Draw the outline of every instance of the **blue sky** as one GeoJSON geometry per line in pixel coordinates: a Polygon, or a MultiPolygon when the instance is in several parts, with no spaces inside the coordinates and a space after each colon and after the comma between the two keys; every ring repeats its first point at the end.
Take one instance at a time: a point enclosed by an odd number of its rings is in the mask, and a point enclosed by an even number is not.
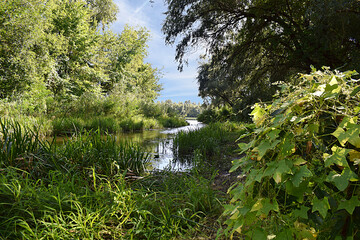
{"type": "Polygon", "coordinates": [[[189,60],[189,65],[184,67],[184,71],[180,72],[176,69],[178,65],[175,61],[175,46],[165,45],[164,36],[161,30],[162,24],[165,19],[165,15],[163,14],[166,10],[163,0],[155,0],[153,4],[148,0],[113,0],[118,5],[119,11],[116,22],[112,24],[111,29],[120,34],[126,24],[136,28],[139,27],[145,27],[150,31],[151,39],[148,43],[149,47],[148,50],[149,54],[145,61],[149,63],[153,66],[161,70],[162,74],[160,81],[162,85],[163,89],[158,100],[163,101],[169,99],[176,102],[189,100],[197,103],[203,101],[198,95],[198,86],[196,81],[198,62],[198,52],[187,56],[189,60]]]}

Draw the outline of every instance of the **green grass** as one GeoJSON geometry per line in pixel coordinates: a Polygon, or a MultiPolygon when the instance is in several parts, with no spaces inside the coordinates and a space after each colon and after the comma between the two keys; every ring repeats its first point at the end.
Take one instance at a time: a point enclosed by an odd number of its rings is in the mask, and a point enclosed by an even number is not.
{"type": "Polygon", "coordinates": [[[23,127],[17,122],[0,120],[1,132],[0,160],[0,239],[205,239],[213,238],[219,225],[216,221],[222,211],[221,200],[212,188],[215,173],[208,179],[197,173],[195,169],[187,173],[176,173],[169,171],[155,173],[150,175],[145,172],[145,167],[149,160],[149,155],[137,145],[129,142],[117,143],[113,137],[100,135],[100,131],[92,131],[76,134],[59,146],[53,143],[41,140],[36,132],[23,127]],[[125,180],[128,169],[145,177],[132,183],[125,180]]]}

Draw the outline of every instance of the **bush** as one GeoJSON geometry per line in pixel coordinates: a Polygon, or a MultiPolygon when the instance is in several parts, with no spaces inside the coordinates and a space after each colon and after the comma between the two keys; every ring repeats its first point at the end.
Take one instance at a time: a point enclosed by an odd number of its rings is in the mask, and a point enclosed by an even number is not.
{"type": "Polygon", "coordinates": [[[241,159],[233,161],[232,171],[241,168],[247,175],[245,182],[239,182],[230,189],[232,197],[231,204],[226,207],[225,214],[232,216],[227,221],[228,227],[224,233],[229,234],[239,234],[249,239],[335,239],[360,239],[359,231],[360,225],[359,217],[360,209],[359,173],[360,155],[360,128],[358,116],[360,109],[358,105],[360,98],[358,81],[353,79],[355,72],[332,72],[324,67],[324,71],[314,71],[308,75],[300,75],[299,84],[293,86],[283,85],[282,90],[271,105],[263,104],[256,104],[251,114],[257,127],[254,132],[243,135],[253,137],[249,143],[243,143],[239,145],[242,153],[247,153],[241,159]]]}
{"type": "Polygon", "coordinates": [[[187,126],[188,124],[184,118],[173,116],[175,117],[161,117],[159,120],[163,127],[168,128],[173,128],[178,127],[187,126]]]}

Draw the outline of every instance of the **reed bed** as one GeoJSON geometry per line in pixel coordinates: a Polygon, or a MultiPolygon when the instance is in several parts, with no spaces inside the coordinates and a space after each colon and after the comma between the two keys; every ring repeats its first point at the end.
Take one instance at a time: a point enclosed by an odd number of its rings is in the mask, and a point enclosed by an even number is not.
{"type": "Polygon", "coordinates": [[[146,173],[145,168],[151,158],[138,145],[128,142],[117,143],[114,137],[101,135],[99,131],[91,131],[75,135],[59,146],[52,141],[45,141],[40,138],[36,131],[25,128],[16,122],[5,120],[0,121],[0,239],[194,239],[198,237],[207,239],[214,236],[218,225],[213,219],[221,213],[221,206],[216,194],[211,188],[212,180],[192,173],[175,173],[170,171],[152,174],[146,173]],[[144,178],[133,183],[126,181],[126,175],[129,170],[144,178]]]}

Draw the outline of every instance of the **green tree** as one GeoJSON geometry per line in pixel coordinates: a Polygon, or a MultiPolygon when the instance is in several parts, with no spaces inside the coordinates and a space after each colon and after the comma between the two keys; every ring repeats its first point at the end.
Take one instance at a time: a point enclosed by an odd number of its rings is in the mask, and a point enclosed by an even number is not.
{"type": "MultiPolygon", "coordinates": [[[[150,36],[146,29],[133,29],[127,26],[121,34],[116,34],[105,28],[115,19],[117,10],[112,0],[101,1],[93,0],[86,1],[50,0],[45,2],[36,0],[9,0],[0,2],[0,98],[4,98],[21,103],[28,113],[40,112],[47,112],[47,103],[57,103],[61,110],[70,101],[85,99],[90,99],[86,96],[94,96],[94,101],[101,103],[105,97],[111,99],[104,102],[119,102],[118,109],[125,108],[129,111],[138,108],[141,101],[152,101],[157,97],[161,87],[158,82],[159,71],[144,61],[147,55],[146,44],[150,36]],[[85,97],[81,98],[84,93],[88,93],[85,97]]],[[[54,111],[54,104],[51,104],[54,111]]]]}
{"type": "Polygon", "coordinates": [[[188,1],[174,0],[166,0],[168,7],[166,20],[163,27],[167,43],[172,44],[177,43],[176,56],[180,70],[186,62],[186,53],[193,47],[203,46],[207,51],[208,62],[200,66],[198,80],[200,86],[199,90],[202,97],[208,97],[213,100],[235,106],[239,109],[243,109],[250,104],[260,100],[270,100],[275,90],[273,83],[279,81],[291,81],[292,76],[300,72],[309,72],[311,64],[316,67],[329,66],[333,68],[352,69],[359,69],[360,33],[356,27],[360,22],[360,2],[355,0],[307,0],[299,1],[277,0],[262,0],[256,1],[240,0],[192,0],[188,1]]]}

